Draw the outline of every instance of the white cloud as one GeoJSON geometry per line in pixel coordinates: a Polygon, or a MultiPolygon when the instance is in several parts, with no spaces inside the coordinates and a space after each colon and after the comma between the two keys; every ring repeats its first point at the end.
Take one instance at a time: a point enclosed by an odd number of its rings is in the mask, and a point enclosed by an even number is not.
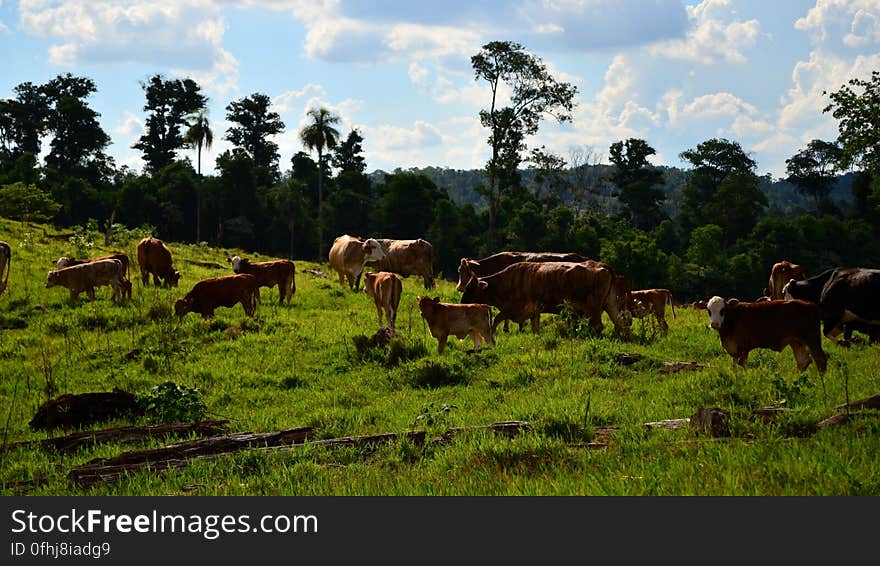
{"type": "Polygon", "coordinates": [[[426,83],[429,72],[426,68],[414,61],[409,64],[408,74],[411,82],[417,85],[425,85],[426,83]]]}
{"type": "Polygon", "coordinates": [[[757,110],[754,106],[727,92],[716,93],[703,95],[696,98],[682,109],[683,114],[691,118],[722,117],[737,117],[743,114],[749,115],[753,115],[757,114],[757,110]]]}
{"type": "Polygon", "coordinates": [[[699,5],[686,7],[692,26],[683,40],[677,39],[657,44],[649,49],[650,53],[674,59],[679,59],[707,64],[723,61],[734,62],[746,62],[747,58],[744,51],[754,46],[760,33],[760,23],[755,19],[744,21],[733,19],[737,16],[730,8],[730,0],[704,0],[699,5]]]}
{"type": "Polygon", "coordinates": [[[438,129],[433,125],[424,121],[416,120],[411,129],[388,125],[365,127],[365,138],[368,133],[373,141],[370,145],[387,150],[411,150],[441,145],[443,137],[438,129]]]}
{"type": "Polygon", "coordinates": [[[80,64],[121,63],[136,62],[178,69],[180,73],[200,78],[204,89],[223,95],[235,91],[238,78],[238,64],[234,56],[222,47],[226,26],[217,3],[211,0],[21,0],[19,9],[22,28],[31,34],[57,41],[48,48],[49,62],[66,67],[80,64]]]}
{"type": "Polygon", "coordinates": [[[853,48],[871,43],[880,43],[880,3],[876,0],[817,0],[815,6],[810,9],[807,14],[795,22],[795,28],[800,30],[809,32],[817,41],[826,41],[832,31],[849,29],[849,33],[844,36],[842,42],[853,48]]]}

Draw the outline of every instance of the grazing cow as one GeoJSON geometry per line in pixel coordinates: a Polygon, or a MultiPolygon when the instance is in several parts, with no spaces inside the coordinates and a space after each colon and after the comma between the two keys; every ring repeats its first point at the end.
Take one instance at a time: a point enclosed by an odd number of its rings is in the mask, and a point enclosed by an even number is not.
{"type": "Polygon", "coordinates": [[[379,271],[385,271],[394,273],[403,277],[414,275],[423,277],[424,289],[432,289],[435,285],[433,272],[434,254],[433,246],[424,239],[408,240],[376,239],[382,247],[385,256],[380,259],[367,261],[367,265],[379,271]]]}
{"type": "Polygon", "coordinates": [[[617,334],[630,335],[629,320],[619,311],[615,281],[616,274],[610,267],[597,263],[547,262],[542,263],[520,262],[511,265],[496,274],[470,279],[461,298],[461,303],[485,303],[496,307],[500,310],[493,323],[493,333],[501,321],[508,320],[521,324],[530,319],[533,333],[539,331],[541,313],[559,313],[566,302],[581,316],[589,319],[590,326],[599,334],[603,330],[602,311],[607,312],[613,323],[617,334]]]}
{"type": "Polygon", "coordinates": [[[490,344],[495,345],[493,328],[491,322],[491,306],[486,304],[465,304],[441,303],[439,296],[434,298],[424,297],[417,297],[420,312],[423,319],[427,321],[431,335],[438,340],[438,354],[444,352],[448,336],[453,335],[460,339],[468,336],[472,338],[475,350],[480,348],[484,340],[490,344]]]}
{"type": "Polygon", "coordinates": [[[11,268],[11,248],[8,243],[4,241],[0,241],[0,278],[4,278],[0,284],[0,296],[3,295],[8,287],[8,279],[11,268]]]}
{"type": "Polygon", "coordinates": [[[462,257],[459,268],[459,277],[456,288],[459,292],[464,292],[466,286],[471,279],[477,277],[484,277],[498,272],[512,264],[524,261],[537,262],[587,262],[589,258],[573,253],[533,252],[525,252],[503,251],[478,260],[462,257]]]}
{"type": "Polygon", "coordinates": [[[365,264],[369,261],[382,259],[385,253],[380,243],[376,240],[371,238],[366,240],[348,235],[343,235],[336,238],[329,252],[329,266],[338,273],[340,285],[344,285],[346,280],[351,290],[359,289],[360,279],[365,264]]]}
{"type": "Polygon", "coordinates": [[[175,313],[180,317],[190,312],[198,313],[205,319],[213,318],[216,307],[226,307],[231,308],[239,303],[243,306],[246,316],[253,317],[256,307],[256,296],[259,286],[258,280],[254,275],[246,274],[231,275],[204,279],[196,283],[190,291],[183,297],[174,302],[175,313]]]}
{"type": "Polygon", "coordinates": [[[148,285],[150,273],[153,277],[153,284],[158,287],[162,279],[162,286],[176,287],[180,278],[180,272],[173,268],[171,251],[162,240],[156,238],[148,237],[141,240],[137,246],[137,259],[143,285],[148,285]]]}
{"type": "Polygon", "coordinates": [[[854,322],[871,325],[880,324],[880,270],[864,268],[836,268],[804,281],[791,281],[786,286],[786,297],[798,298],[818,303],[821,309],[824,335],[834,340],[843,332],[845,325],[854,322]],[[816,290],[821,288],[817,298],[816,290]]]}
{"type": "Polygon", "coordinates": [[[824,374],[827,366],[827,356],[822,349],[820,327],[820,313],[817,304],[798,300],[775,300],[756,303],[740,302],[735,299],[725,300],[718,296],[713,296],[706,305],[710,321],[710,327],[718,332],[723,349],[741,366],[745,369],[750,351],[757,348],[765,348],[780,352],[789,345],[795,355],[798,371],[805,371],[813,358],[820,374],[824,374]]]}
{"type": "Polygon", "coordinates": [[[81,292],[86,292],[90,300],[95,300],[94,286],[110,285],[112,289],[111,300],[116,301],[124,296],[124,274],[121,261],[114,259],[104,259],[50,271],[47,276],[46,288],[57,286],[69,288],[71,300],[76,299],[81,292]]]}
{"type": "Polygon", "coordinates": [[[384,309],[386,321],[390,329],[395,329],[396,316],[402,292],[402,282],[395,274],[388,272],[381,272],[377,273],[367,272],[364,276],[364,292],[373,298],[377,311],[380,327],[382,323],[382,314],[384,309]]]}
{"type": "MultiPolygon", "coordinates": [[[[289,260],[277,260],[262,262],[251,262],[246,258],[242,258],[237,255],[227,259],[232,265],[234,273],[252,274],[257,278],[259,287],[273,287],[277,285],[279,290],[279,304],[288,303],[296,290],[295,279],[295,264],[289,260]]],[[[259,291],[257,297],[259,301],[259,291]]]]}
{"type": "Polygon", "coordinates": [[[769,279],[769,293],[764,293],[774,300],[779,300],[783,298],[783,289],[786,283],[793,279],[796,280],[802,280],[806,279],[805,275],[800,265],[792,263],[786,260],[784,260],[773,265],[769,279]]]}
{"type": "Polygon", "coordinates": [[[131,298],[132,285],[129,277],[130,269],[130,261],[128,256],[122,252],[116,254],[94,258],[78,259],[70,257],[61,257],[54,262],[56,269],[58,269],[106,259],[117,259],[123,264],[123,277],[122,292],[124,297],[131,298]]]}
{"type": "Polygon", "coordinates": [[[668,332],[668,325],[665,319],[666,304],[670,304],[674,321],[676,318],[672,294],[670,290],[666,289],[649,289],[647,290],[638,290],[630,292],[630,301],[629,306],[633,317],[643,318],[647,315],[653,315],[658,322],[663,333],[668,332]]]}
{"type": "Polygon", "coordinates": [[[848,343],[852,338],[853,332],[859,332],[868,336],[870,345],[880,342],[880,325],[867,323],[860,321],[851,321],[844,324],[843,328],[844,334],[844,341],[848,343]]]}

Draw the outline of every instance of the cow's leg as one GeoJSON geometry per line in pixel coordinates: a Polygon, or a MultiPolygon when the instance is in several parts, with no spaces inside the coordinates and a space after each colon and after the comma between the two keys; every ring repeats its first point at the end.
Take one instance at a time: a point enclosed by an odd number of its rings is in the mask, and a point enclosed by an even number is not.
{"type": "Polygon", "coordinates": [[[386,321],[391,329],[395,329],[396,317],[396,313],[393,308],[389,305],[385,311],[386,321]]]}
{"type": "Polygon", "coordinates": [[[438,341],[438,353],[441,354],[444,352],[448,336],[448,333],[442,333],[437,337],[438,341]]]}
{"type": "Polygon", "coordinates": [[[842,342],[835,337],[839,336],[843,331],[844,321],[844,314],[842,313],[832,313],[825,317],[823,321],[824,331],[825,336],[839,344],[842,342]]]}
{"type": "Polygon", "coordinates": [[[157,287],[159,287],[163,285],[158,276],[156,273],[153,273],[153,285],[157,287]]]}
{"type": "Polygon", "coordinates": [[[94,287],[91,286],[86,289],[87,295],[90,301],[94,301],[95,299],[95,292],[94,287]]]}
{"type": "Polygon", "coordinates": [[[540,319],[541,313],[539,312],[531,316],[530,322],[531,320],[531,328],[533,333],[535,334],[539,333],[540,329],[540,319]]]}
{"type": "Polygon", "coordinates": [[[812,361],[805,345],[800,342],[792,342],[791,347],[795,357],[798,370],[801,372],[805,371],[812,361]]]}
{"type": "Polygon", "coordinates": [[[508,317],[504,316],[500,311],[495,317],[494,321],[491,328],[492,328],[493,332],[497,329],[498,325],[502,322],[506,322],[508,317]]]}
{"type": "Polygon", "coordinates": [[[470,334],[474,345],[474,349],[477,350],[481,347],[483,342],[481,334],[478,330],[473,329],[470,334]]]}
{"type": "Polygon", "coordinates": [[[377,311],[377,315],[378,321],[380,327],[382,326],[383,314],[383,310],[382,306],[378,303],[376,303],[375,306],[377,311]]]}
{"type": "Polygon", "coordinates": [[[143,286],[147,286],[147,285],[149,281],[149,275],[150,275],[148,271],[142,267],[140,269],[141,277],[143,286]]]}

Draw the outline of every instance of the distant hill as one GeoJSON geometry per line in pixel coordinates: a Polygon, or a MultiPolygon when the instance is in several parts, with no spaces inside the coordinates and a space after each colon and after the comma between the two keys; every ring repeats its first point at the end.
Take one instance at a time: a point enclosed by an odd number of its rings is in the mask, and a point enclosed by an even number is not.
{"type": "MultiPolygon", "coordinates": [[[[409,173],[427,176],[439,187],[445,189],[451,200],[460,206],[472,204],[478,211],[486,207],[485,199],[473,189],[486,183],[485,171],[481,169],[467,170],[433,167],[396,169],[391,174],[409,173]]],[[[777,214],[788,216],[812,210],[812,201],[799,193],[794,185],[782,179],[772,180],[768,175],[762,178],[761,188],[767,196],[770,210],[777,214]]],[[[609,165],[582,166],[577,173],[570,170],[569,174],[573,179],[576,175],[590,188],[599,209],[606,212],[615,212],[619,206],[614,195],[614,188],[606,181],[613,167],[609,165]]],[[[663,188],[667,192],[666,212],[671,217],[676,216],[681,205],[682,191],[688,172],[680,168],[661,166],[666,178],[666,183],[663,188]]],[[[831,193],[832,200],[841,208],[849,208],[853,201],[851,189],[855,174],[849,173],[839,177],[831,193]]],[[[524,168],[521,172],[523,182],[528,186],[535,187],[534,170],[524,168]]],[[[374,184],[383,182],[388,172],[377,170],[369,174],[374,184]]],[[[571,194],[566,201],[571,202],[571,194]]]]}

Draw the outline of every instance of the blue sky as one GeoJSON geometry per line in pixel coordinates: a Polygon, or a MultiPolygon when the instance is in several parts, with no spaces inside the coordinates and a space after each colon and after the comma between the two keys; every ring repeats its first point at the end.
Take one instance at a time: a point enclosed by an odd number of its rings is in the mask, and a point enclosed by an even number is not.
{"type": "Polygon", "coordinates": [[[483,167],[488,156],[487,133],[478,123],[478,112],[490,103],[486,86],[474,80],[469,58],[490,40],[515,40],[543,59],[557,78],[578,86],[577,105],[572,123],[559,125],[548,120],[528,143],[564,156],[606,162],[610,143],[631,137],[643,138],[658,151],[652,162],[683,167],[677,154],[715,136],[737,140],[757,161],[759,174],[785,175],[785,161],[814,138],[836,139],[837,122],[821,110],[829,103],[824,91],[834,91],[853,77],[867,77],[880,67],[880,0],[530,0],[448,1],[371,0],[0,0],[0,97],[9,97],[20,82],[42,83],[65,71],[95,80],[99,91],[89,100],[113,141],[108,150],[118,162],[140,170],[143,164],[131,146],[142,133],[144,94],[139,83],[154,74],[196,79],[210,99],[209,114],[216,142],[204,162],[206,169],[225,148],[226,105],[256,92],[270,96],[287,129],[277,137],[283,170],[289,168],[290,157],[302,148],[297,135],[309,108],[322,105],[340,115],[342,136],[355,127],[363,133],[368,170],[432,166],[466,169],[483,167]]]}

